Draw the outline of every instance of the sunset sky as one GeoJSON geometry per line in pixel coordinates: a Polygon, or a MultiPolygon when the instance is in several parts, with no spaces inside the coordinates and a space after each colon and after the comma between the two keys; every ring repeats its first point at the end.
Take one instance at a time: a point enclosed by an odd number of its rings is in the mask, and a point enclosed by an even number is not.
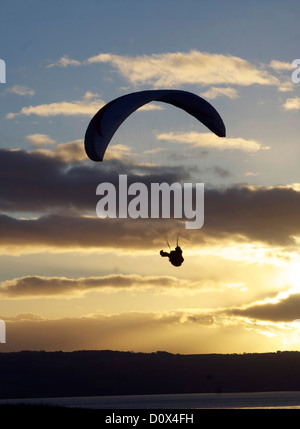
{"type": "Polygon", "coordinates": [[[0,58],[6,62],[6,83],[0,83],[0,315],[7,327],[6,344],[0,344],[0,351],[109,349],[148,352],[163,350],[174,353],[220,353],[273,352],[279,350],[299,350],[300,334],[300,85],[292,82],[292,61],[300,56],[299,1],[153,0],[149,2],[134,0],[11,1],[2,3],[0,21],[0,58]],[[182,221],[159,219],[99,219],[96,215],[96,186],[103,182],[117,183],[119,174],[127,174],[130,182],[205,183],[205,220],[202,230],[186,230],[182,221]],[[117,131],[101,164],[87,158],[83,144],[85,131],[93,115],[106,103],[119,96],[135,91],[166,88],[190,91],[208,100],[222,116],[227,130],[227,138],[219,138],[185,112],[163,103],[152,103],[132,115],[117,131]],[[178,269],[158,254],[161,249],[167,250],[167,239],[174,248],[178,234],[185,261],[178,269]]]}

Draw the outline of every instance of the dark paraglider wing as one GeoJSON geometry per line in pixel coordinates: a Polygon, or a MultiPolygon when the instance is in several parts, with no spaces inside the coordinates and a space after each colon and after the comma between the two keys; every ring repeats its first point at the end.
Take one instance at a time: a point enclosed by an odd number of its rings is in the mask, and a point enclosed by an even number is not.
{"type": "Polygon", "coordinates": [[[148,90],[128,94],[120,97],[110,102],[100,109],[92,119],[89,124],[85,136],[85,149],[89,158],[94,161],[102,161],[107,147],[114,134],[127,117],[139,108],[152,101],[157,101],[170,104],[182,109],[197,119],[219,137],[225,137],[226,133],[224,124],[222,119],[214,107],[204,99],[190,92],[179,90],[148,90]]]}

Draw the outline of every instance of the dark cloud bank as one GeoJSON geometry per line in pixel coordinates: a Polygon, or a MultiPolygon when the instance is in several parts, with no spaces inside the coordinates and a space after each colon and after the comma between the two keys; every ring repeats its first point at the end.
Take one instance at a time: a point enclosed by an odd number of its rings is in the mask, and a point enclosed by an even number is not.
{"type": "MultiPolygon", "coordinates": [[[[178,228],[178,221],[143,219],[132,220],[112,219],[101,220],[97,218],[81,217],[85,214],[95,215],[96,202],[100,199],[96,194],[96,188],[99,183],[106,181],[117,185],[119,174],[128,174],[128,184],[138,181],[146,184],[166,182],[170,184],[179,181],[190,181],[189,173],[183,168],[150,167],[133,164],[129,165],[119,160],[115,160],[99,164],[84,162],[67,163],[60,159],[36,153],[29,153],[21,150],[13,151],[1,149],[0,154],[0,169],[1,173],[0,190],[0,244],[17,246],[26,244],[65,247],[71,247],[108,246],[112,243],[129,248],[141,248],[150,246],[168,228],[178,228]],[[15,214],[31,212],[34,219],[25,220],[15,214]]],[[[205,218],[204,227],[199,230],[185,230],[186,238],[201,243],[210,237],[221,238],[233,236],[248,240],[255,240],[283,246],[293,244],[295,236],[300,234],[300,193],[290,188],[282,187],[273,188],[236,186],[225,189],[205,189],[205,218]]],[[[202,182],[200,172],[198,182],[202,182]]]]}
{"type": "Polygon", "coordinates": [[[277,302],[256,304],[250,305],[245,308],[238,308],[231,310],[228,314],[236,316],[247,317],[254,319],[264,320],[274,322],[291,322],[300,319],[300,293],[295,293],[290,295],[283,299],[278,300],[277,302]]]}

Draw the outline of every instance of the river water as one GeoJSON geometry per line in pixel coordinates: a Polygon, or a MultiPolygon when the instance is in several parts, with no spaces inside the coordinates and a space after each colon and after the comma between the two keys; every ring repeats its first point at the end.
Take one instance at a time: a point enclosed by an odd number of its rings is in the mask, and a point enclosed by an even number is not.
{"type": "Polygon", "coordinates": [[[9,399],[4,399],[0,400],[0,404],[40,404],[75,408],[96,409],[179,409],[265,409],[300,409],[300,392],[283,391],[283,392],[219,393],[221,394],[211,393],[187,394],[141,395],[105,396],[73,397],[51,398],[9,399]]]}

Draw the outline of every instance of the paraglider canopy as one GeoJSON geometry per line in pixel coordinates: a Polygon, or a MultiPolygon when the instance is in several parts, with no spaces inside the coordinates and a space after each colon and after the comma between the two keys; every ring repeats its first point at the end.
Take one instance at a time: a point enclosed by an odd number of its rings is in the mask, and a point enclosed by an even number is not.
{"type": "Polygon", "coordinates": [[[85,149],[89,158],[94,161],[102,161],[107,147],[110,141],[117,130],[124,120],[140,107],[152,101],[164,102],[175,106],[182,109],[197,119],[219,137],[225,137],[226,133],[224,124],[222,119],[214,107],[205,100],[195,94],[185,91],[164,89],[166,90],[149,90],[131,93],[120,97],[113,100],[100,109],[92,119],[89,124],[85,134],[85,149]]]}

